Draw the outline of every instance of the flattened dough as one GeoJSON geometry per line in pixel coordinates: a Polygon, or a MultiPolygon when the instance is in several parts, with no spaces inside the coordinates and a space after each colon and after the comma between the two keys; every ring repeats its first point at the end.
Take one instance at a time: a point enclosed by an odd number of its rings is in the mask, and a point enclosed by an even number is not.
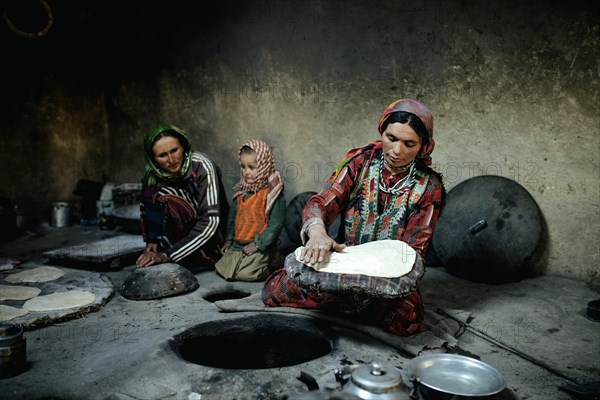
{"type": "MultiPolygon", "coordinates": [[[[355,246],[348,246],[341,252],[332,252],[328,258],[321,263],[312,265],[306,264],[318,272],[323,272],[345,274],[358,274],[376,277],[391,278],[396,278],[405,275],[412,270],[416,259],[416,251],[404,242],[397,240],[379,240],[355,246]]],[[[300,259],[301,250],[305,247],[298,247],[295,252],[296,259],[301,263],[300,259]]]]}
{"type": "Polygon", "coordinates": [[[27,301],[23,306],[23,308],[31,312],[39,312],[66,309],[76,307],[81,307],[93,303],[95,300],[95,296],[93,293],[86,291],[82,291],[72,290],[74,291],[62,292],[57,292],[47,295],[34,298],[27,301]]]}
{"type": "Polygon", "coordinates": [[[23,286],[5,285],[0,285],[0,301],[5,300],[26,300],[30,299],[39,295],[42,290],[36,287],[23,286]]]}
{"type": "Polygon", "coordinates": [[[7,321],[27,314],[28,312],[27,310],[4,305],[0,305],[0,321],[7,321]]]}
{"type": "Polygon", "coordinates": [[[35,268],[31,269],[22,271],[17,273],[11,274],[5,277],[5,281],[12,283],[21,283],[25,282],[30,283],[34,283],[47,282],[55,280],[61,277],[65,274],[61,269],[55,267],[47,266],[42,266],[35,268]]]}

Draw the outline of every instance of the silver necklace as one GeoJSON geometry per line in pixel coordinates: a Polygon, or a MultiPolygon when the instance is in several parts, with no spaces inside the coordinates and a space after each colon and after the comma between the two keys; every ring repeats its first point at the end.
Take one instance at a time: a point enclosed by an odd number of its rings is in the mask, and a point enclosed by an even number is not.
{"type": "Polygon", "coordinates": [[[385,165],[385,166],[395,171],[404,171],[408,169],[414,164],[415,160],[411,161],[411,162],[404,166],[397,166],[399,167],[394,166],[387,161],[383,155],[382,156],[383,161],[385,165]]]}
{"type": "Polygon", "coordinates": [[[388,187],[384,184],[383,179],[383,167],[385,160],[382,155],[383,162],[380,164],[379,185],[379,189],[385,193],[400,194],[406,191],[410,187],[411,187],[414,176],[415,160],[405,167],[410,167],[408,174],[397,182],[392,187],[388,187]]]}

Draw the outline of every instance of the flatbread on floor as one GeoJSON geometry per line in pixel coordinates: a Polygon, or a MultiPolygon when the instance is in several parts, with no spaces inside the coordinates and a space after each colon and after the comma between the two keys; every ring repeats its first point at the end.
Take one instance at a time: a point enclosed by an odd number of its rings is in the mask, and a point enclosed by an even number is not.
{"type": "Polygon", "coordinates": [[[12,283],[39,283],[52,281],[61,278],[65,273],[60,269],[55,267],[47,266],[43,266],[34,268],[11,274],[5,277],[5,281],[12,283]]]}
{"type": "Polygon", "coordinates": [[[36,297],[25,302],[23,308],[31,312],[40,312],[66,309],[76,307],[82,307],[91,304],[95,302],[95,296],[92,292],[74,290],[73,291],[63,292],[57,292],[47,295],[36,297]]]}
{"type": "Polygon", "coordinates": [[[26,286],[4,285],[0,285],[0,301],[5,300],[27,300],[37,296],[41,293],[41,289],[34,287],[26,286]]]}
{"type": "Polygon", "coordinates": [[[0,321],[8,321],[13,319],[27,314],[29,310],[4,305],[0,305],[0,321]]]}
{"type": "MultiPolygon", "coordinates": [[[[345,274],[358,274],[376,277],[391,278],[397,278],[405,275],[411,271],[414,265],[416,258],[416,251],[403,241],[389,239],[370,242],[355,246],[346,246],[342,252],[332,252],[327,259],[320,263],[309,265],[311,264],[305,264],[317,271],[322,272],[345,274]]],[[[295,252],[296,260],[300,261],[301,250],[305,247],[298,247],[295,252]]]]}

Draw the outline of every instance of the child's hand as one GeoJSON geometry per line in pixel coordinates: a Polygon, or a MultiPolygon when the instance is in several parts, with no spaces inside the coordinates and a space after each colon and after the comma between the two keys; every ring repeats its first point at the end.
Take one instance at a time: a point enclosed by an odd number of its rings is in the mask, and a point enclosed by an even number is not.
{"type": "Polygon", "coordinates": [[[232,240],[226,240],[224,244],[221,248],[220,250],[221,254],[225,254],[230,248],[232,245],[232,240]]]}
{"type": "Polygon", "coordinates": [[[257,245],[253,242],[245,246],[244,247],[242,250],[244,255],[248,256],[253,254],[257,252],[258,250],[258,249],[257,245]]]}

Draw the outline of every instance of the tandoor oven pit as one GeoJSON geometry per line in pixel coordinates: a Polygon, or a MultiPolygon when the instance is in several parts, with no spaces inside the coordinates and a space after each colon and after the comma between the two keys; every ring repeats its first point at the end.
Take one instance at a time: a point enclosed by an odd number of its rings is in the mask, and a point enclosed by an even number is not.
{"type": "Polygon", "coordinates": [[[184,359],[194,364],[227,369],[268,369],[295,365],[319,358],[331,352],[333,348],[334,336],[331,328],[322,321],[300,316],[291,316],[275,313],[268,313],[232,319],[213,321],[196,325],[173,337],[170,341],[171,348],[184,359]]]}
{"type": "Polygon", "coordinates": [[[251,295],[249,292],[239,289],[232,287],[222,287],[224,288],[219,288],[212,291],[203,296],[203,299],[209,302],[213,303],[217,301],[223,300],[234,299],[239,299],[247,297],[251,295]]]}

